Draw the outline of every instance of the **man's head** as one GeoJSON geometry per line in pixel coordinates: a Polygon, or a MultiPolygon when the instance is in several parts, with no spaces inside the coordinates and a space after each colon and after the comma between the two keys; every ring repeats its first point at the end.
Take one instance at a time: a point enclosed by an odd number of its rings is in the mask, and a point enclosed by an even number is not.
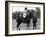
{"type": "Polygon", "coordinates": [[[27,7],[24,9],[27,10],[27,7]]]}

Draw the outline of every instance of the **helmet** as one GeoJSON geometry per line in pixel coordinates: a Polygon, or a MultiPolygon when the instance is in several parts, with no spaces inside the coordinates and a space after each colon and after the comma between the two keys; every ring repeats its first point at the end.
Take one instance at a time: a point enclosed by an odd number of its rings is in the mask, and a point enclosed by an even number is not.
{"type": "Polygon", "coordinates": [[[27,10],[27,7],[24,9],[27,10]]]}

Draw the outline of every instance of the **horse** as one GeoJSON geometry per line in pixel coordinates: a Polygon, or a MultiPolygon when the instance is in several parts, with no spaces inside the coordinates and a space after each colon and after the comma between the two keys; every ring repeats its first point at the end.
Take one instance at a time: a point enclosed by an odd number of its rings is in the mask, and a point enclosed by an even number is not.
{"type": "Polygon", "coordinates": [[[30,10],[32,11],[28,10],[26,11],[28,12],[22,12],[20,11],[13,13],[13,18],[16,19],[17,24],[16,28],[17,26],[17,30],[21,30],[20,29],[19,25],[22,23],[26,23],[27,24],[27,28],[31,29],[29,28],[30,26],[30,19],[33,19],[33,30],[35,26],[36,29],[36,27],[37,17],[35,16],[33,12],[35,12],[35,10],[30,10]]]}

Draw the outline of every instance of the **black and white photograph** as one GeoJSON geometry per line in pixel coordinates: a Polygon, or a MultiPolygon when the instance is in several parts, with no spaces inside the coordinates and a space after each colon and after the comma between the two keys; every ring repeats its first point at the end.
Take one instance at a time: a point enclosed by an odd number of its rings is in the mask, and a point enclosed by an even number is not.
{"type": "Polygon", "coordinates": [[[13,12],[12,10],[12,30],[16,30],[14,31],[19,30],[31,30],[40,29],[40,8],[38,7],[34,7],[28,6],[30,7],[19,6],[21,7],[17,6],[12,6],[13,10],[12,8],[13,12]]]}
{"type": "Polygon", "coordinates": [[[44,3],[32,3],[26,2],[28,3],[24,2],[26,3],[22,2],[21,3],[19,2],[8,2],[8,34],[11,34],[9,35],[14,34],[24,34],[33,33],[31,34],[36,33],[43,33],[44,27],[44,21],[43,23],[44,19],[44,3]]]}

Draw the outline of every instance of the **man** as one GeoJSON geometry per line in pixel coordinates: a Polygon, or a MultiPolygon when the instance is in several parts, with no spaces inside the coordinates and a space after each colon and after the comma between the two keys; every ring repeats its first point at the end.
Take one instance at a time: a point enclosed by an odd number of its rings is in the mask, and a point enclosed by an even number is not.
{"type": "Polygon", "coordinates": [[[27,29],[31,30],[30,29],[30,13],[31,11],[27,9],[27,7],[24,9],[28,12],[26,12],[27,16],[26,14],[27,17],[26,18],[28,22],[27,23],[27,29]]]}
{"type": "Polygon", "coordinates": [[[25,9],[29,14],[31,11],[27,9],[27,6],[25,9]]]}

